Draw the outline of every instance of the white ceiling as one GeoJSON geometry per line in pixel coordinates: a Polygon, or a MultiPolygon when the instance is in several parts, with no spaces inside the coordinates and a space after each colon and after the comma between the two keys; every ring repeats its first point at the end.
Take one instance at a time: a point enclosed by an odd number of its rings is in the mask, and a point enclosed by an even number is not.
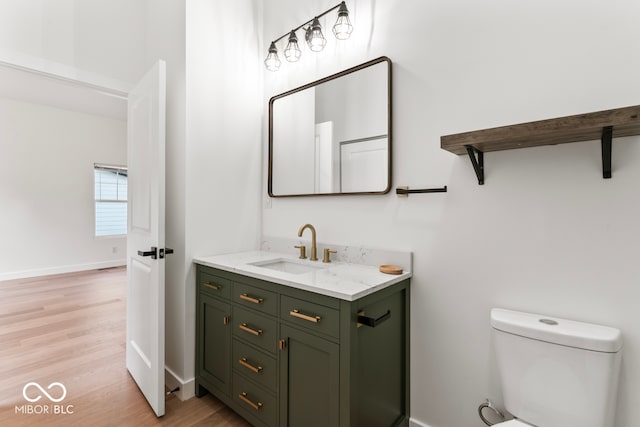
{"type": "Polygon", "coordinates": [[[127,101],[125,97],[85,85],[29,71],[21,70],[0,64],[0,97],[4,97],[33,103],[42,104],[68,110],[126,120],[127,114],[127,101]]]}

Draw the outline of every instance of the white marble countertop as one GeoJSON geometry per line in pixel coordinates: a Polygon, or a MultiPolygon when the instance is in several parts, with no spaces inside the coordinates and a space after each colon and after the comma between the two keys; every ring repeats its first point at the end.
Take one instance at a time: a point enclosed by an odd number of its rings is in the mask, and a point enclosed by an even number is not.
{"type": "Polygon", "coordinates": [[[353,301],[411,277],[411,271],[406,271],[399,275],[391,275],[380,272],[377,266],[366,265],[336,261],[325,264],[320,261],[299,260],[294,255],[265,251],[250,251],[237,253],[194,258],[195,263],[255,278],[273,282],[283,285],[349,301],[353,301]],[[281,259],[320,268],[299,274],[294,274],[282,271],[278,271],[251,264],[281,259]]]}

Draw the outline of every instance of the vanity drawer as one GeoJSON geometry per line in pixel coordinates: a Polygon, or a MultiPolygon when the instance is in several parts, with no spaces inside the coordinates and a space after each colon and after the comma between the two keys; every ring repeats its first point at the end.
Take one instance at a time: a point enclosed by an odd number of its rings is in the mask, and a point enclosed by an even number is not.
{"type": "Polygon", "coordinates": [[[231,299],[232,281],[221,277],[216,276],[199,271],[198,286],[199,290],[216,297],[227,299],[231,299]]]}
{"type": "Polygon", "coordinates": [[[337,338],[339,338],[339,311],[335,309],[304,300],[294,298],[282,295],[281,299],[280,318],[290,323],[337,338]]]}
{"type": "Polygon", "coordinates": [[[276,321],[254,312],[238,307],[234,307],[233,316],[233,335],[272,353],[276,353],[277,339],[277,326],[276,321]]]}
{"type": "Polygon", "coordinates": [[[271,390],[275,390],[276,386],[276,359],[237,340],[233,340],[233,366],[236,371],[246,377],[262,385],[271,390]]]}
{"type": "Polygon", "coordinates": [[[276,427],[277,412],[276,397],[269,392],[245,379],[240,375],[234,372],[233,379],[233,400],[248,414],[269,426],[276,427]]]}
{"type": "Polygon", "coordinates": [[[234,283],[233,296],[233,300],[240,305],[244,306],[275,316],[277,315],[277,294],[263,289],[242,283],[238,282],[234,283]]]}

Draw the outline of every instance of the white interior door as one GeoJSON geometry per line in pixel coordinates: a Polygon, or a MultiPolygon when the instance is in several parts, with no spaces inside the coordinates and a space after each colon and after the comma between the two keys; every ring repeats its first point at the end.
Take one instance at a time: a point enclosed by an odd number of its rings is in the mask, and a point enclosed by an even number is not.
{"type": "Polygon", "coordinates": [[[126,367],[158,417],[165,414],[164,377],[165,291],[164,287],[165,275],[164,245],[165,241],[165,99],[166,66],[165,61],[158,61],[129,94],[128,105],[128,145],[127,152],[128,172],[127,298],[126,367]]]}

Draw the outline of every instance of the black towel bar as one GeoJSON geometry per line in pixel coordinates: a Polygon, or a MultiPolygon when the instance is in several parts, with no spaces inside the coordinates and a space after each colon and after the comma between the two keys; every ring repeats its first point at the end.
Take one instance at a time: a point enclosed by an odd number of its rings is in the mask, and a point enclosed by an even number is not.
{"type": "Polygon", "coordinates": [[[396,187],[396,194],[400,196],[408,196],[409,194],[430,193],[440,193],[448,191],[447,186],[441,188],[421,189],[416,189],[410,190],[409,187],[396,187]]]}
{"type": "Polygon", "coordinates": [[[390,318],[391,314],[391,310],[387,310],[387,312],[378,318],[373,318],[365,316],[359,313],[357,318],[358,326],[364,325],[375,328],[377,326],[390,318]]]}

